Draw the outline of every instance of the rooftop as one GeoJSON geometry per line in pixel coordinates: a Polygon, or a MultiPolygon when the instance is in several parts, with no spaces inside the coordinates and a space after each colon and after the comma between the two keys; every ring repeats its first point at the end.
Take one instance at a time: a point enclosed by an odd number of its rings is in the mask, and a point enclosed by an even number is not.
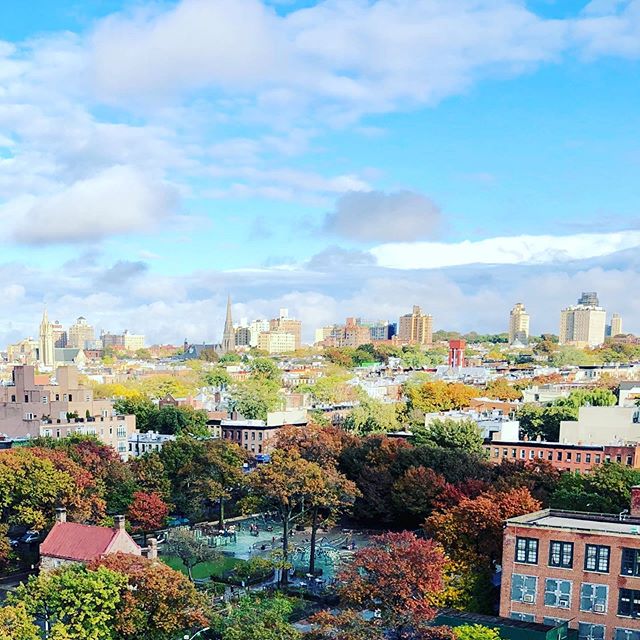
{"type": "Polygon", "coordinates": [[[507,520],[507,525],[520,525],[553,529],[564,529],[602,533],[610,533],[628,535],[640,535],[640,517],[633,517],[627,514],[605,514],[563,511],[551,509],[546,509],[537,512],[513,518],[507,520]]]}
{"type": "Polygon", "coordinates": [[[120,533],[119,529],[68,522],[57,522],[51,530],[40,547],[40,555],[76,561],[89,561],[106,553],[114,540],[120,533]]]}

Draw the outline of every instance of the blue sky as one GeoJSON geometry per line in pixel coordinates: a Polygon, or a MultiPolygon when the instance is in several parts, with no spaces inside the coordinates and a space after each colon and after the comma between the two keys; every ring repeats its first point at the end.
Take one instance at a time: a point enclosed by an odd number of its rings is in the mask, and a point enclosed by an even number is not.
{"type": "Polygon", "coordinates": [[[640,212],[640,1],[398,0],[327,0],[320,2],[237,0],[185,0],[153,3],[118,0],[39,0],[0,4],[0,292],[5,313],[0,318],[0,343],[34,333],[43,304],[65,323],[82,313],[99,327],[146,332],[152,341],[211,340],[221,331],[226,293],[233,293],[235,317],[270,317],[283,305],[304,321],[308,338],[315,327],[352,315],[394,319],[416,303],[434,314],[436,328],[503,331],[509,308],[520,299],[531,309],[533,332],[556,331],[560,307],[573,303],[582,289],[598,290],[605,308],[623,314],[626,330],[640,332],[640,302],[627,294],[637,285],[640,212]]]}

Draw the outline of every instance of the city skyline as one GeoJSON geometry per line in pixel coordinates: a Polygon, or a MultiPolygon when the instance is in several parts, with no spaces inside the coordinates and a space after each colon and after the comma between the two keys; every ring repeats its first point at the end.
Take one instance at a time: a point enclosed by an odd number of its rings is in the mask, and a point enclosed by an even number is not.
{"type": "Polygon", "coordinates": [[[637,115],[640,25],[636,2],[509,0],[451,3],[432,0],[409,2],[286,2],[175,0],[151,6],[123,0],[36,2],[0,7],[0,75],[4,91],[0,99],[0,247],[0,298],[11,313],[0,321],[0,342],[8,343],[36,330],[28,327],[47,302],[52,316],[71,317],[77,309],[103,327],[134,327],[152,342],[218,339],[227,292],[233,292],[235,317],[268,317],[272,309],[286,307],[309,328],[343,321],[345,316],[396,318],[415,302],[434,317],[436,326],[462,331],[503,331],[505,310],[521,299],[536,322],[535,333],[557,332],[557,310],[569,305],[568,292],[598,290],[604,306],[625,317],[625,330],[640,333],[640,301],[629,295],[639,275],[637,115]],[[207,37],[199,24],[220,25],[222,38],[207,37]],[[456,36],[443,40],[434,36],[434,25],[456,36]]]}

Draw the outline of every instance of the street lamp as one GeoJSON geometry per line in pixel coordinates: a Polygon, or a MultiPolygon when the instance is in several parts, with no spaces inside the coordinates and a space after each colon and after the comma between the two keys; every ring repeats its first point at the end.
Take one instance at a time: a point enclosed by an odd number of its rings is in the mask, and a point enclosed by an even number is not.
{"type": "Polygon", "coordinates": [[[183,640],[192,640],[199,637],[200,635],[201,634],[209,630],[209,626],[198,631],[192,636],[191,637],[188,633],[183,636],[183,640]]]}

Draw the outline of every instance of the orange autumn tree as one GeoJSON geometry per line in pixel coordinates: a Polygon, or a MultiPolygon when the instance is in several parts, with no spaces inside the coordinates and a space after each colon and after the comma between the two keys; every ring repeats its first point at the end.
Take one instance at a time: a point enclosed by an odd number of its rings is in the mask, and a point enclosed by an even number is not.
{"type": "Polygon", "coordinates": [[[181,635],[183,631],[200,629],[208,624],[209,611],[204,597],[196,591],[195,587],[183,574],[172,569],[163,563],[138,556],[121,553],[108,555],[90,564],[88,568],[94,570],[101,566],[127,577],[127,583],[121,594],[121,598],[116,615],[115,630],[122,640],[132,640],[143,637],[152,640],[171,640],[181,635]]]}
{"type": "Polygon", "coordinates": [[[372,538],[370,546],[358,550],[350,563],[338,576],[341,602],[348,608],[360,611],[378,611],[379,615],[372,625],[383,629],[387,638],[423,638],[432,633],[431,620],[435,617],[438,597],[444,586],[443,575],[446,559],[441,546],[430,540],[421,539],[409,532],[387,533],[372,538]]]}
{"type": "Polygon", "coordinates": [[[527,488],[521,487],[502,492],[488,491],[474,498],[464,498],[455,506],[446,511],[432,514],[426,521],[424,527],[427,533],[444,547],[448,555],[455,559],[470,563],[485,562],[493,567],[501,562],[503,524],[506,519],[537,511],[541,508],[541,503],[533,497],[527,488]]]}
{"type": "Polygon", "coordinates": [[[265,507],[276,510],[283,526],[282,543],[282,568],[280,580],[282,584],[287,584],[287,576],[289,552],[289,541],[291,530],[296,522],[301,522],[307,515],[315,497],[325,489],[325,471],[317,464],[303,459],[296,450],[287,452],[279,450],[274,450],[269,464],[260,466],[250,477],[251,487],[265,507]]]}

